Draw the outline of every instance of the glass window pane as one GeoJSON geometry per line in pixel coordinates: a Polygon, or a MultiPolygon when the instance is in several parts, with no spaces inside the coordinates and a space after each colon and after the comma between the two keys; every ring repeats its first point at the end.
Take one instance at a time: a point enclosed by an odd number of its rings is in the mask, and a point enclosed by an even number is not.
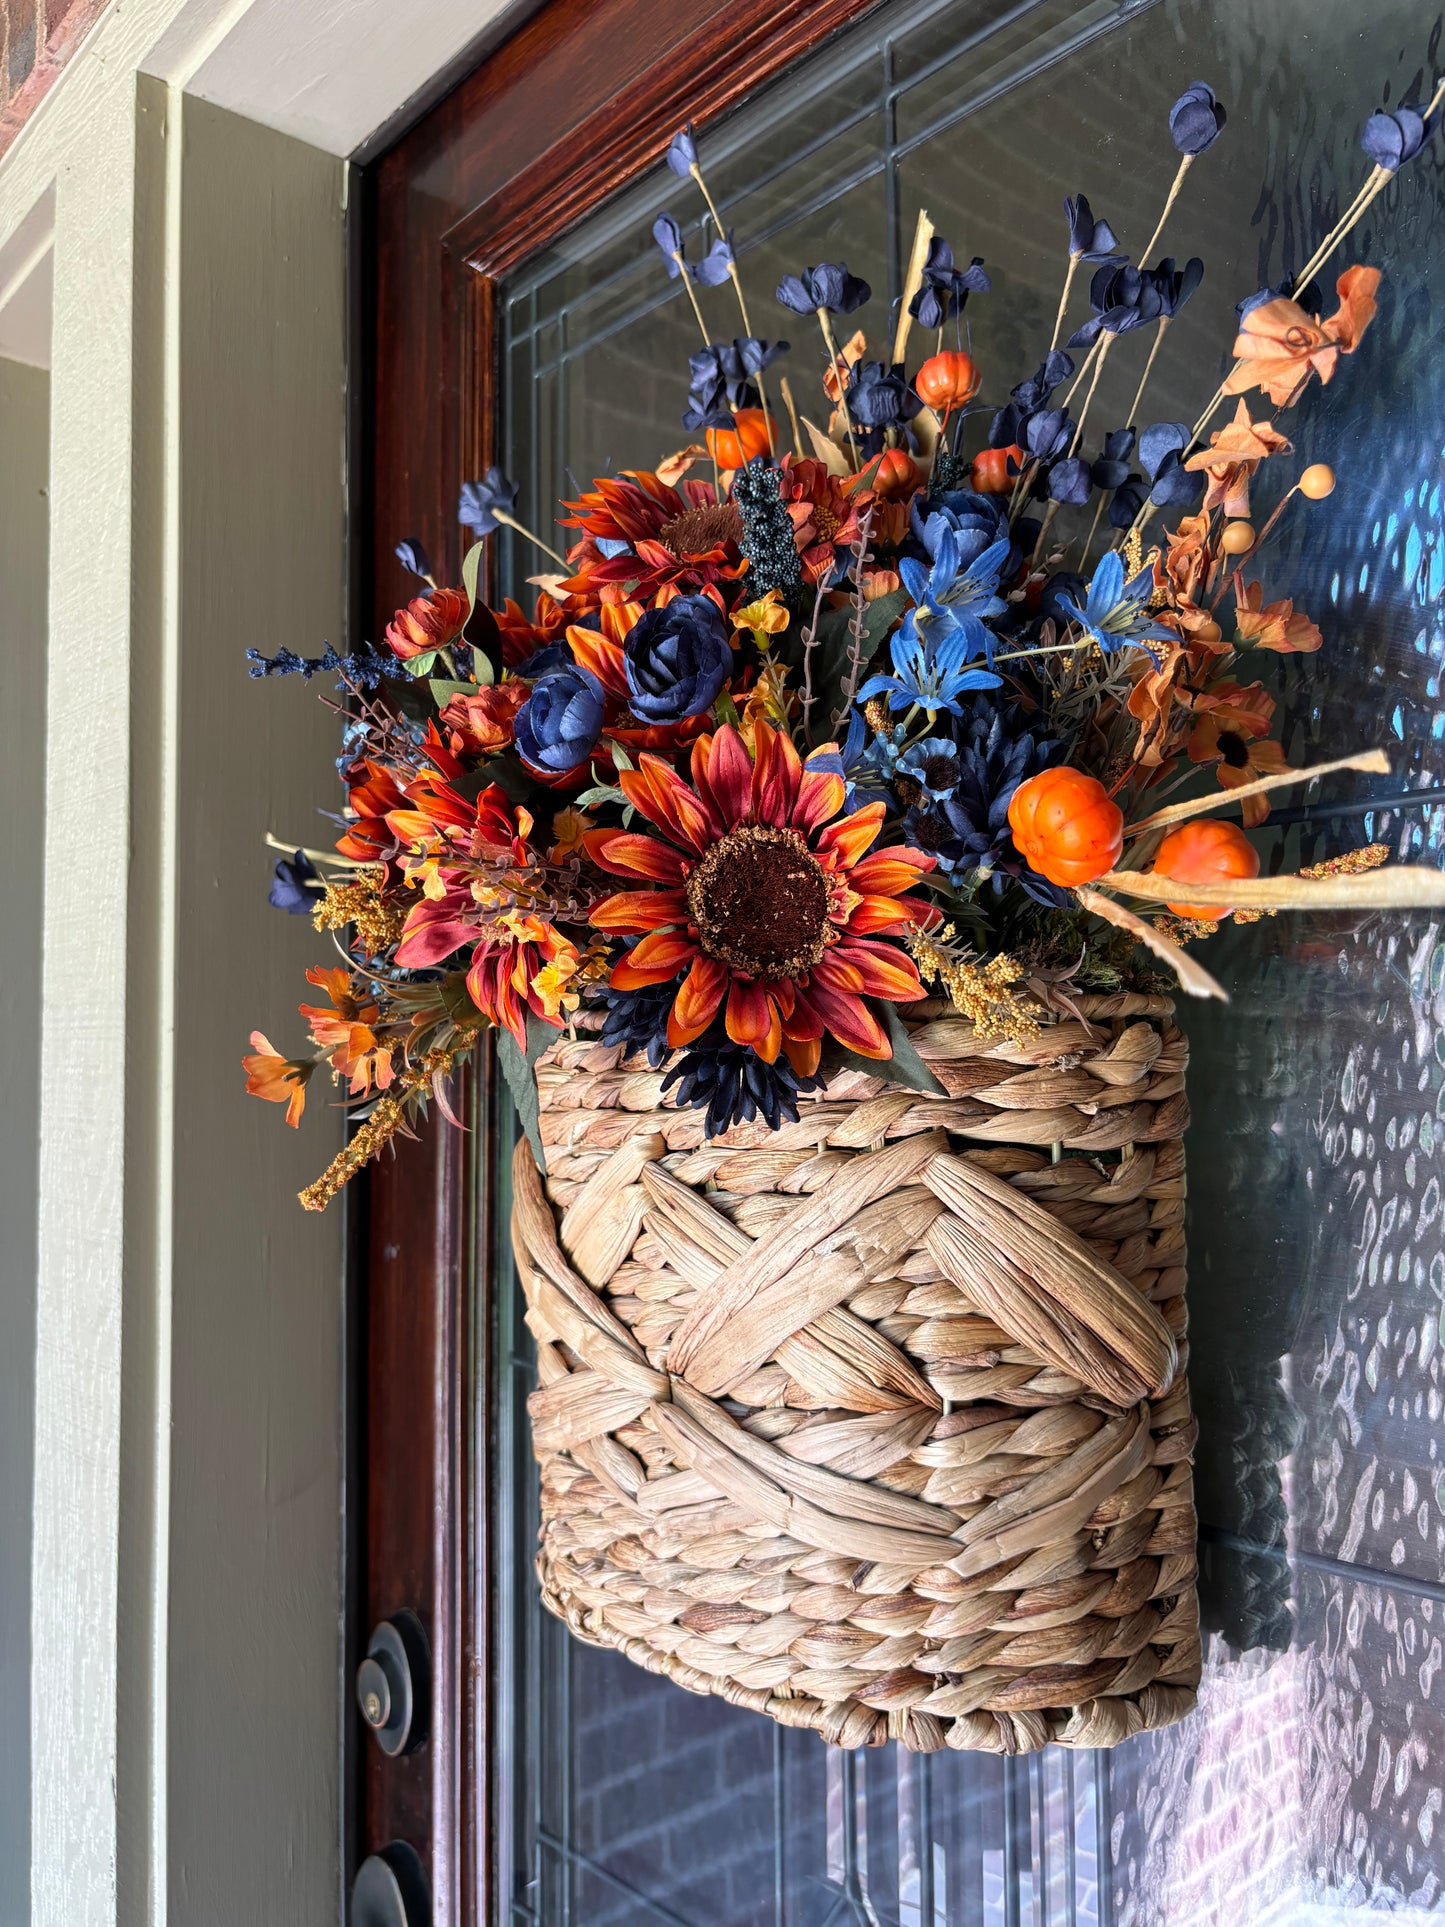
{"type": "MultiPolygon", "coordinates": [[[[541,1610],[530,1566],[537,1511],[525,1418],[530,1349],[504,1252],[498,1254],[498,1421],[508,1483],[498,1572],[505,1880],[517,1920],[721,1923],[1169,1923],[1292,1921],[1441,1903],[1445,1481],[1440,1429],[1445,1283],[1438,1146],[1445,1137],[1445,941],[1425,920],[1319,917],[1228,928],[1209,957],[1234,1001],[1185,1012],[1191,1036],[1190,1303],[1207,1672],[1198,1712],[1180,1726],[1097,1756],[845,1755],[579,1643],[541,1610]]],[[[860,319],[881,340],[920,203],[962,256],[983,254],[995,285],[967,311],[988,400],[1000,402],[1046,347],[1063,271],[1062,195],[1085,190],[1136,252],[1153,229],[1174,162],[1163,119],[1184,84],[1207,76],[1230,106],[1226,134],[1192,171],[1163,245],[1206,260],[1204,288],[1166,337],[1142,418],[1192,420],[1231,343],[1235,300],[1297,267],[1363,177],[1357,130],[1373,105],[1416,97],[1431,81],[1440,25],[1406,0],[1243,6],[1236,0],[1166,0],[1140,5],[894,0],[750,102],[707,139],[710,184],[738,241],[755,330],[790,337],[792,386],[808,413],[823,360],[815,330],[771,300],[781,274],[843,254],[877,291],[860,319]]],[[[1440,481],[1445,395],[1434,365],[1445,214],[1438,155],[1401,171],[1348,253],[1385,269],[1379,322],[1344,376],[1290,416],[1300,458],[1335,460],[1341,483],[1328,503],[1288,508],[1264,579],[1288,582],[1327,635],[1321,654],[1272,664],[1283,748],[1298,763],[1383,742],[1395,766],[1373,811],[1338,812],[1347,787],[1277,810],[1266,869],[1279,872],[1368,839],[1439,862],[1441,809],[1397,800],[1441,783],[1445,570],[1440,481]]],[[[660,168],[523,269],[504,289],[504,462],[545,535],[556,497],[611,469],[648,466],[689,438],[679,425],[697,324],[648,236],[657,211],[694,217],[690,186],[660,168]]],[[[1148,349],[1125,340],[1105,366],[1095,421],[1125,420],[1148,349]]],[[[700,292],[714,333],[736,332],[727,288],[700,292]]],[[[509,537],[501,558],[514,594],[539,564],[509,537]]]]}

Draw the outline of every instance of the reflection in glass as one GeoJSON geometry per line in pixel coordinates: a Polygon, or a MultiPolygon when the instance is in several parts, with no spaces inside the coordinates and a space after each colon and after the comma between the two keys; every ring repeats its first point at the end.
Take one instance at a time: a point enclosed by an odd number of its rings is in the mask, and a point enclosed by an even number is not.
{"type": "MultiPolygon", "coordinates": [[[[1441,1906],[1445,1476],[1440,1450],[1445,1258],[1438,1145],[1445,1133],[1445,938],[1433,924],[1332,917],[1227,930],[1210,955],[1234,1001],[1192,1011],[1191,1318],[1207,1668],[1199,1712],[1182,1726],[1099,1756],[844,1755],[579,1645],[539,1610],[529,1568],[535,1512],[525,1426],[528,1344],[508,1271],[497,1301],[504,1500],[498,1713],[512,1761],[501,1792],[502,1877],[517,1920],[757,1924],[1117,1922],[1139,1927],[1338,1918],[1337,1910],[1441,1906]]],[[[709,180],[738,241],[758,327],[792,336],[794,390],[814,388],[814,332],[767,299],[782,273],[844,254],[877,290],[860,320],[881,336],[920,202],[962,256],[984,255],[996,289],[967,312],[989,399],[1027,371],[1047,343],[1063,260],[1062,194],[1085,190],[1129,245],[1150,232],[1174,157],[1162,127],[1169,102],[1194,77],[1209,77],[1231,109],[1226,134],[1193,172],[1169,244],[1206,259],[1205,286],[1171,333],[1150,388],[1147,418],[1192,419],[1233,334],[1233,302],[1298,265],[1363,175],[1357,128],[1371,107],[1419,96],[1438,56],[1440,21],[1406,1],[1163,0],[1158,4],[909,0],[869,17],[709,136],[709,180]]],[[[1329,455],[1341,482],[1328,504],[1289,511],[1272,565],[1326,632],[1322,653],[1278,665],[1283,746],[1296,763],[1382,742],[1395,762],[1380,796],[1433,788],[1442,778],[1445,545],[1440,517],[1445,391],[1435,372],[1444,162],[1438,144],[1377,202],[1350,253],[1385,269],[1380,321],[1344,376],[1291,417],[1301,462],[1329,455]]],[[[518,512],[540,530],[575,484],[676,448],[695,324],[679,288],[662,275],[647,230],[663,205],[690,217],[689,188],[661,169],[523,270],[504,291],[505,465],[523,483],[518,512]]],[[[1284,871],[1375,837],[1427,859],[1441,846],[1439,807],[1340,808],[1360,791],[1339,787],[1280,812],[1266,867],[1284,871]]],[[[1098,421],[1123,416],[1140,369],[1124,350],[1105,364],[1098,421]]],[[[518,588],[535,564],[503,535],[502,578],[518,588]]],[[[719,333],[734,331],[725,289],[714,294],[719,333]]]]}

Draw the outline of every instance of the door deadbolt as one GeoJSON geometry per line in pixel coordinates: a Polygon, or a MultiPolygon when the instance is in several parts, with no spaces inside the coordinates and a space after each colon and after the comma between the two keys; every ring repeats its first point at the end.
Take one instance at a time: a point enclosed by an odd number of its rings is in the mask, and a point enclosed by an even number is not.
{"type": "Polygon", "coordinates": [[[430,1927],[432,1911],[425,1874],[415,1850],[407,1843],[396,1840],[362,1862],[353,1884],[350,1915],[351,1927],[430,1927]]]}
{"type": "Polygon", "coordinates": [[[430,1653],[425,1633],[415,1613],[404,1609],[376,1625],[356,1677],[356,1696],[361,1715],[383,1752],[393,1757],[417,1751],[428,1738],[431,1689],[430,1653]]]}

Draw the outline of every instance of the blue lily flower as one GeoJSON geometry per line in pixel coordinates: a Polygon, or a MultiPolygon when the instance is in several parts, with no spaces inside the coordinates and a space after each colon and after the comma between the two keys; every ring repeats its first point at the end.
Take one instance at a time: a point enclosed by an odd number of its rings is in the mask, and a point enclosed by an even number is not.
{"type": "Polygon", "coordinates": [[[988,670],[967,666],[977,651],[971,631],[988,634],[972,617],[957,623],[933,602],[927,612],[930,618],[942,618],[921,631],[916,622],[907,622],[895,633],[890,646],[894,674],[873,676],[857,693],[862,700],[885,695],[891,710],[921,707],[931,716],[943,710],[953,714],[961,713],[959,698],[969,691],[1000,686],[1001,678],[988,670]],[[949,629],[938,634],[946,620],[949,629]]]}
{"type": "Polygon", "coordinates": [[[897,766],[908,733],[906,725],[901,723],[880,734],[873,732],[859,708],[850,709],[846,738],[841,744],[814,750],[808,766],[843,776],[845,786],[845,809],[850,812],[876,800],[889,801],[887,781],[897,766]]]}
{"type": "Polygon", "coordinates": [[[1122,558],[1117,551],[1108,551],[1094,569],[1083,608],[1071,597],[1060,594],[1058,602],[1072,620],[1078,622],[1106,655],[1125,644],[1145,645],[1153,640],[1174,640],[1174,632],[1147,620],[1147,605],[1153,590],[1153,570],[1147,566],[1126,583],[1122,558]]]}

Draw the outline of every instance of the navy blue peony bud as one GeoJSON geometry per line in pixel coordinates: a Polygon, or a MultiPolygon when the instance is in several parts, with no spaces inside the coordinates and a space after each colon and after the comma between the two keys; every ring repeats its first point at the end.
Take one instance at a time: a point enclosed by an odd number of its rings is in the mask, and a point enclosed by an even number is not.
{"type": "Polygon", "coordinates": [[[699,160],[693,134],[693,124],[689,120],[673,138],[666,153],[667,164],[679,178],[688,178],[699,160]]]}
{"type": "Polygon", "coordinates": [[[1174,144],[1181,155],[1196,156],[1211,146],[1226,123],[1226,111],[1207,82],[1195,82],[1190,85],[1174,104],[1169,114],[1169,127],[1174,144]]]}
{"type": "Polygon", "coordinates": [[[721,613],[709,596],[679,596],[665,606],[647,610],[632,629],[624,644],[624,663],[633,713],[649,724],[673,723],[708,710],[728,680],[732,667],[732,651],[721,613]]]}
{"type": "Polygon", "coordinates": [[[605,713],[605,695],[599,682],[589,671],[575,664],[540,677],[515,720],[515,744],[524,762],[534,769],[547,774],[560,774],[574,769],[587,760],[600,735],[605,713]]]}
{"type": "Polygon", "coordinates": [[[274,880],[267,895],[270,905],[294,915],[307,914],[324,898],[324,886],[318,872],[303,851],[297,850],[292,859],[282,858],[274,866],[274,880]]]}
{"type": "Polygon", "coordinates": [[[472,529],[479,538],[491,534],[498,525],[496,511],[510,512],[518,494],[518,485],[509,479],[499,465],[490,466],[482,479],[465,482],[461,489],[458,510],[458,521],[472,529]]]}
{"type": "Polygon", "coordinates": [[[1415,157],[1438,124],[1440,115],[1424,116],[1416,104],[1408,103],[1393,111],[1380,110],[1368,117],[1361,135],[1361,146],[1375,165],[1391,173],[1396,172],[1403,163],[1415,157]]]}
{"type": "Polygon", "coordinates": [[[419,538],[409,536],[397,545],[393,553],[407,570],[423,579],[430,579],[433,573],[425,548],[419,538]]]}
{"type": "Polygon", "coordinates": [[[812,314],[821,308],[836,314],[850,314],[870,299],[872,290],[867,282],[851,274],[844,262],[822,264],[804,270],[802,275],[787,275],[777,287],[776,298],[782,305],[799,314],[812,314]]]}
{"type": "Polygon", "coordinates": [[[1065,197],[1064,208],[1069,229],[1069,250],[1072,255],[1095,263],[1116,266],[1128,261],[1127,253],[1121,249],[1112,227],[1104,218],[1094,216],[1087,197],[1081,194],[1076,197],[1065,197]]]}

